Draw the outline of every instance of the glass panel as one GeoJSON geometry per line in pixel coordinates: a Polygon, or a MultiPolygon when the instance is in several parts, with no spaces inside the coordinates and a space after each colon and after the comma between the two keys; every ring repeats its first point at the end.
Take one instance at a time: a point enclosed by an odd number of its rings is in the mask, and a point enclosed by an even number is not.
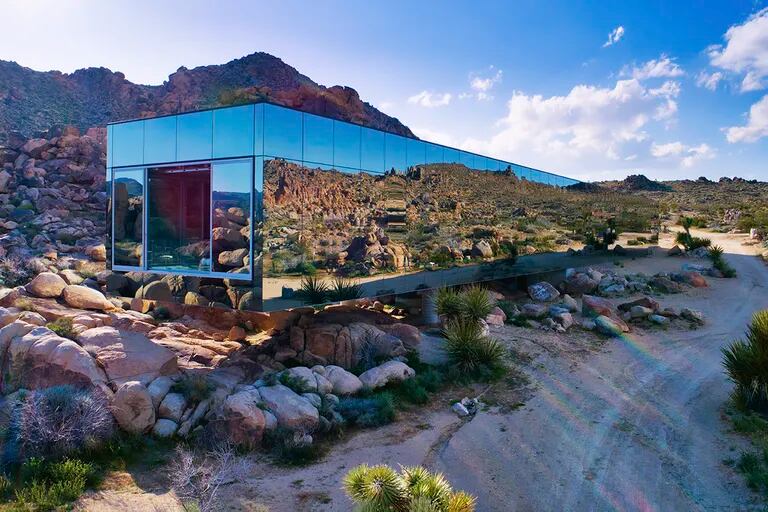
{"type": "Polygon", "coordinates": [[[425,163],[429,164],[432,163],[443,163],[444,154],[444,147],[434,144],[426,143],[426,156],[425,163]]]}
{"type": "Polygon", "coordinates": [[[412,139],[407,139],[407,166],[411,167],[425,164],[425,145],[423,141],[412,139]]]}
{"type": "Polygon", "coordinates": [[[386,134],[385,153],[385,170],[389,171],[394,169],[401,172],[405,172],[407,166],[406,153],[406,138],[391,134],[386,134]]]}
{"type": "Polygon", "coordinates": [[[239,157],[253,154],[254,134],[254,123],[253,119],[254,113],[253,104],[243,106],[214,110],[214,158],[239,157]]]}
{"type": "Polygon", "coordinates": [[[107,167],[110,168],[113,166],[113,151],[112,147],[113,137],[113,125],[108,125],[107,128],[107,167]]]}
{"type": "Polygon", "coordinates": [[[119,266],[141,267],[142,261],[142,251],[144,180],[144,169],[114,170],[112,201],[114,205],[113,210],[113,221],[114,225],[113,234],[113,264],[119,266]]]}
{"type": "Polygon", "coordinates": [[[178,136],[177,149],[177,160],[182,161],[199,160],[210,159],[212,155],[212,145],[213,115],[212,111],[194,113],[181,115],[177,117],[178,122],[177,129],[178,136]]]}
{"type": "Polygon", "coordinates": [[[460,163],[464,164],[466,166],[471,169],[474,168],[474,155],[471,153],[465,151],[461,151],[460,154],[460,163]]]}
{"type": "Polygon", "coordinates": [[[455,149],[446,147],[444,150],[444,163],[460,163],[460,151],[455,149]]]}
{"type": "Polygon", "coordinates": [[[263,229],[264,223],[264,172],[263,174],[264,160],[262,157],[256,157],[254,163],[253,194],[253,228],[251,237],[252,241],[252,276],[253,274],[251,295],[249,299],[240,301],[240,309],[253,310],[259,311],[263,310],[263,259],[264,237],[263,229]]]}
{"type": "Polygon", "coordinates": [[[137,121],[113,125],[112,147],[113,151],[113,166],[120,166],[139,165],[143,163],[143,137],[144,121],[137,121]]]}
{"type": "Polygon", "coordinates": [[[310,114],[304,114],[304,139],[303,137],[304,148],[303,157],[305,161],[333,165],[333,141],[334,131],[333,120],[310,114]]]}
{"type": "Polygon", "coordinates": [[[300,112],[271,105],[265,105],[264,133],[264,154],[289,159],[302,160],[302,116],[300,112]]]}
{"type": "Polygon", "coordinates": [[[211,191],[213,219],[212,250],[213,271],[218,272],[231,272],[237,274],[243,274],[242,278],[246,279],[250,273],[250,261],[252,170],[252,159],[235,161],[213,163],[211,191]]]}
{"type": "Polygon", "coordinates": [[[258,104],[254,106],[254,155],[260,155],[264,153],[264,104],[258,104]]]}
{"type": "Polygon", "coordinates": [[[358,169],[360,168],[361,134],[361,127],[347,123],[335,121],[334,126],[335,131],[334,136],[334,165],[344,167],[358,169]]]}
{"type": "Polygon", "coordinates": [[[147,256],[149,269],[172,271],[194,271],[207,272],[211,270],[210,249],[210,220],[211,216],[210,201],[210,164],[152,168],[148,168],[148,239],[147,256]]]}
{"type": "Polygon", "coordinates": [[[144,163],[158,163],[173,162],[177,160],[176,155],[176,138],[177,120],[176,116],[168,116],[154,119],[148,119],[144,121],[144,163]]]}
{"type": "Polygon", "coordinates": [[[379,131],[366,128],[362,128],[361,133],[361,167],[366,170],[377,172],[383,172],[386,170],[385,163],[385,134],[379,131]]]}

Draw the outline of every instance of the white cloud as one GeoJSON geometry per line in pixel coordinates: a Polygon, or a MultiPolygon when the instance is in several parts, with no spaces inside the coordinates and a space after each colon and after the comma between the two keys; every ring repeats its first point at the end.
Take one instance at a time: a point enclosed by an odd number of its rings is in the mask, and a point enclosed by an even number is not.
{"type": "Polygon", "coordinates": [[[572,173],[577,169],[590,169],[595,172],[620,165],[621,160],[636,163],[645,155],[646,160],[651,158],[649,150],[653,142],[647,130],[659,117],[659,112],[666,112],[662,117],[666,119],[671,115],[669,104],[680,92],[679,84],[671,81],[655,89],[649,88],[636,79],[618,80],[614,87],[604,88],[588,85],[576,85],[566,95],[547,97],[516,92],[508,102],[508,113],[498,124],[500,131],[488,140],[469,139],[462,145],[467,149],[508,158],[514,161],[526,162],[556,171],[572,173]]]}
{"type": "Polygon", "coordinates": [[[730,127],[726,129],[726,137],[729,143],[748,142],[748,143],[755,142],[764,137],[768,137],[768,95],[766,95],[760,100],[751,106],[746,125],[730,127]]]}
{"type": "Polygon", "coordinates": [[[659,58],[650,60],[639,67],[636,66],[632,68],[626,67],[622,70],[621,75],[631,77],[638,80],[644,80],[654,78],[672,78],[681,76],[685,74],[682,68],[671,58],[665,54],[661,54],[659,58]]]}
{"type": "Polygon", "coordinates": [[[427,141],[445,145],[447,146],[456,147],[459,145],[456,139],[449,134],[442,132],[421,127],[412,127],[412,131],[420,138],[427,141]]]}
{"type": "Polygon", "coordinates": [[[603,45],[603,47],[608,47],[618,42],[625,34],[625,30],[623,26],[618,26],[613,30],[609,33],[607,41],[603,45]]]}
{"type": "Polygon", "coordinates": [[[408,103],[417,105],[428,108],[434,108],[448,105],[451,101],[452,97],[451,93],[433,93],[425,90],[408,98],[408,103]]]}
{"type": "Polygon", "coordinates": [[[718,71],[710,73],[708,73],[705,71],[701,71],[696,78],[696,86],[703,87],[712,91],[716,90],[718,86],[720,81],[724,78],[724,74],[718,71]]]}
{"type": "Polygon", "coordinates": [[[460,98],[467,98],[473,96],[479,100],[490,100],[494,97],[489,93],[496,85],[502,81],[503,74],[502,70],[497,69],[494,73],[494,66],[490,66],[489,71],[490,75],[483,75],[474,73],[470,74],[470,86],[473,92],[471,93],[461,93],[460,98]]]}
{"type": "Polygon", "coordinates": [[[688,146],[679,141],[663,144],[657,144],[655,143],[651,145],[651,155],[656,158],[664,160],[677,162],[681,166],[687,168],[691,167],[701,160],[705,160],[714,158],[716,154],[715,150],[708,145],[703,143],[697,146],[688,146]]]}
{"type": "Polygon", "coordinates": [[[742,92],[759,90],[768,86],[766,79],[768,79],[768,8],[765,8],[749,17],[743,24],[731,26],[725,34],[726,45],[711,45],[707,50],[712,65],[728,71],[743,75],[741,87],[742,92]]]}

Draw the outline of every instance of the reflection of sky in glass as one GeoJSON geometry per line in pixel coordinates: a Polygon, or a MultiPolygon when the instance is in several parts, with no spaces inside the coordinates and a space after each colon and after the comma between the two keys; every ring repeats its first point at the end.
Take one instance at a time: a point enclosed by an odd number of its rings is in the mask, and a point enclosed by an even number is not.
{"type": "Polygon", "coordinates": [[[251,161],[244,161],[214,163],[213,167],[212,180],[212,188],[215,199],[216,194],[237,193],[244,193],[250,195],[251,191],[251,161]]]}

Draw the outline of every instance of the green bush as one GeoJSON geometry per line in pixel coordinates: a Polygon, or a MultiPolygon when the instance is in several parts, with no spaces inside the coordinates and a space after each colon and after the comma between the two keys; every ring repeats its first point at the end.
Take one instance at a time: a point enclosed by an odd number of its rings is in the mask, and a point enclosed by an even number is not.
{"type": "Polygon", "coordinates": [[[57,462],[46,462],[39,459],[30,459],[22,465],[19,472],[20,484],[15,491],[16,505],[23,510],[52,510],[78,499],[88,486],[96,483],[96,471],[92,464],[76,459],[67,459],[57,462]]]}
{"type": "Polygon", "coordinates": [[[347,278],[341,277],[335,277],[331,286],[327,293],[328,300],[338,302],[346,300],[352,300],[361,298],[363,295],[363,290],[361,285],[347,278]]]}
{"type": "Polygon", "coordinates": [[[458,292],[455,288],[439,288],[436,293],[435,299],[437,311],[440,316],[444,316],[450,320],[458,318],[462,311],[463,302],[458,292]]]}
{"type": "Polygon", "coordinates": [[[462,491],[455,491],[441,473],[431,473],[423,467],[403,467],[399,473],[385,465],[369,466],[364,464],[351,469],[344,478],[343,485],[346,493],[357,505],[359,510],[369,512],[389,512],[393,511],[412,512],[471,512],[475,510],[475,498],[462,491]]]}
{"type": "Polygon", "coordinates": [[[328,301],[329,291],[329,287],[327,283],[321,279],[313,276],[305,276],[302,280],[300,288],[296,293],[296,296],[306,303],[309,304],[322,304],[328,301]]]}
{"type": "Polygon", "coordinates": [[[173,392],[182,394],[188,402],[197,403],[209,398],[215,388],[214,384],[209,380],[205,374],[199,373],[186,373],[179,381],[174,383],[171,389],[173,392]]]}
{"type": "Polygon", "coordinates": [[[768,309],[754,314],[746,334],[746,340],[736,340],[730,346],[723,348],[723,363],[726,373],[736,386],[733,394],[734,402],[741,408],[764,412],[768,412],[768,309]]]}
{"type": "Polygon", "coordinates": [[[349,424],[364,427],[376,427],[390,423],[394,421],[396,414],[394,397],[388,392],[378,393],[370,397],[347,397],[341,398],[340,402],[336,409],[349,424]]]}
{"type": "Polygon", "coordinates": [[[721,246],[714,246],[709,248],[708,256],[711,260],[713,264],[713,267],[720,271],[723,277],[730,278],[736,277],[736,272],[725,260],[723,256],[725,252],[721,246]]]}
{"type": "Polygon", "coordinates": [[[469,321],[478,322],[486,318],[493,310],[496,304],[495,300],[491,298],[488,290],[481,286],[477,285],[472,285],[463,290],[461,294],[462,303],[461,312],[461,316],[469,321]]]}
{"type": "Polygon", "coordinates": [[[502,344],[496,340],[483,335],[482,328],[478,323],[464,320],[450,322],[444,330],[445,343],[444,348],[450,362],[458,372],[469,377],[489,374],[497,374],[504,369],[504,360],[506,351],[502,344]]]}
{"type": "Polygon", "coordinates": [[[73,326],[72,319],[67,317],[61,317],[54,321],[47,324],[46,327],[48,328],[59,336],[72,340],[76,340],[77,335],[74,331],[73,326]]]}

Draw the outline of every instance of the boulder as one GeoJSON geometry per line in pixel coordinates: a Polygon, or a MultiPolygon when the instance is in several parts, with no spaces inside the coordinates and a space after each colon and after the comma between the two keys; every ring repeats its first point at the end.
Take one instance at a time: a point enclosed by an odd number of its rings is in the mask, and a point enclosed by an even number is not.
{"type": "Polygon", "coordinates": [[[59,336],[45,327],[35,327],[30,330],[31,325],[20,322],[16,322],[0,329],[0,348],[6,348],[3,364],[3,387],[5,392],[21,388],[30,389],[39,389],[64,384],[87,386],[96,386],[106,383],[108,377],[86,350],[73,341],[59,336]]]}
{"type": "Polygon", "coordinates": [[[314,376],[317,384],[317,393],[324,395],[332,393],[333,389],[333,385],[325,376],[316,372],[314,376]]]}
{"type": "Polygon", "coordinates": [[[109,310],[114,309],[114,307],[101,292],[81,285],[68,285],[63,290],[63,297],[65,302],[73,308],[84,309],[109,310]]]}
{"type": "Polygon", "coordinates": [[[41,314],[31,311],[24,311],[18,315],[18,320],[26,323],[37,326],[47,326],[47,321],[41,314]]]}
{"type": "Polygon", "coordinates": [[[701,287],[707,287],[708,285],[706,280],[699,272],[693,271],[681,272],[681,275],[684,282],[694,287],[700,288],[701,287]]]}
{"type": "Polygon", "coordinates": [[[312,432],[319,426],[319,414],[317,409],[306,399],[285,386],[279,385],[260,387],[258,391],[264,404],[277,418],[279,426],[295,431],[312,432]]]}
{"type": "Polygon", "coordinates": [[[565,330],[569,329],[574,323],[574,319],[570,312],[563,312],[552,316],[555,321],[561,325],[565,330]]]}
{"type": "Polygon", "coordinates": [[[169,392],[174,383],[174,382],[170,377],[164,376],[160,376],[152,381],[147,388],[151,396],[154,407],[157,408],[165,397],[169,392]]]}
{"type": "Polygon", "coordinates": [[[42,272],[35,277],[31,282],[26,285],[26,290],[35,297],[48,298],[56,298],[60,296],[67,284],[63,278],[56,274],[51,272],[42,272]]]}
{"type": "Polygon", "coordinates": [[[330,365],[325,368],[325,377],[332,385],[332,392],[336,395],[352,395],[357,393],[363,388],[363,384],[357,376],[338,366],[330,365]]]}
{"type": "Polygon", "coordinates": [[[233,394],[226,398],[222,407],[223,423],[229,441],[237,445],[252,449],[258,447],[261,443],[266,427],[265,413],[259,406],[262,400],[260,390],[250,389],[233,394]]]}
{"type": "Polygon", "coordinates": [[[395,323],[390,325],[384,325],[380,326],[381,330],[394,336],[400,339],[405,347],[408,349],[414,349],[421,343],[421,333],[418,328],[412,325],[403,323],[395,323]]]}
{"type": "Polygon", "coordinates": [[[157,437],[162,438],[168,438],[172,437],[176,432],[178,428],[178,424],[174,421],[170,419],[162,418],[157,420],[152,430],[152,434],[157,437]]]}
{"type": "Polygon", "coordinates": [[[582,315],[586,317],[594,317],[602,315],[607,316],[614,316],[613,308],[613,304],[608,300],[604,298],[590,295],[584,295],[582,299],[582,315]]]}
{"type": "Polygon", "coordinates": [[[78,336],[78,343],[100,363],[110,381],[114,381],[118,384],[128,381],[137,380],[146,385],[162,375],[171,375],[178,372],[177,356],[171,350],[153,342],[144,335],[138,332],[119,330],[109,326],[105,326],[86,330],[78,336]]]}
{"type": "Polygon", "coordinates": [[[633,307],[637,306],[641,306],[652,310],[655,312],[662,308],[659,303],[655,300],[646,296],[639,299],[629,302],[623,303],[618,306],[618,310],[625,312],[627,311],[631,311],[633,307]]]}
{"type": "Polygon", "coordinates": [[[621,325],[614,320],[608,317],[603,315],[599,315],[594,319],[595,325],[598,331],[604,334],[611,336],[621,336],[624,331],[621,325]]]}
{"type": "Polygon", "coordinates": [[[563,286],[566,293],[576,295],[580,295],[592,293],[598,287],[600,280],[592,278],[591,276],[585,273],[575,272],[566,278],[563,286]]]}
{"type": "Polygon", "coordinates": [[[577,301],[567,293],[562,296],[562,302],[563,306],[571,312],[577,312],[579,309],[579,305],[577,301]]]}
{"type": "Polygon", "coordinates": [[[492,258],[494,254],[491,246],[489,242],[485,240],[481,240],[474,243],[471,250],[471,255],[475,257],[488,258],[492,258]]]}
{"type": "Polygon", "coordinates": [[[664,326],[665,325],[669,325],[670,323],[670,319],[665,316],[657,314],[652,314],[648,316],[648,320],[655,324],[664,326]]]}
{"type": "Polygon", "coordinates": [[[557,299],[560,295],[559,291],[550,283],[545,281],[542,281],[529,286],[528,287],[528,295],[534,300],[540,302],[551,302],[557,299]]]}
{"type": "Polygon", "coordinates": [[[180,421],[187,404],[186,398],[180,393],[167,393],[163,400],[161,402],[158,408],[158,417],[170,419],[176,422],[180,421]]]}
{"type": "Polygon", "coordinates": [[[316,375],[309,368],[300,366],[287,369],[282,372],[287,375],[290,379],[296,382],[297,391],[304,392],[317,392],[317,384],[316,375]]]}
{"type": "Polygon", "coordinates": [[[359,378],[363,385],[371,389],[374,389],[385,386],[390,383],[402,382],[415,376],[415,371],[404,363],[399,361],[392,360],[384,363],[382,365],[372,368],[361,374],[359,378]]]}
{"type": "Polygon", "coordinates": [[[549,311],[548,307],[542,304],[535,304],[529,303],[523,305],[521,309],[522,315],[526,318],[530,318],[537,319],[542,318],[548,315],[549,311]]]}
{"type": "Polygon", "coordinates": [[[679,246],[675,245],[667,251],[667,256],[680,256],[684,253],[683,252],[679,246]]]}
{"type": "Polygon", "coordinates": [[[700,311],[694,310],[687,308],[683,308],[680,314],[681,317],[695,323],[700,324],[705,324],[704,314],[700,311]]]}
{"type": "Polygon", "coordinates": [[[170,286],[166,281],[158,280],[159,281],[154,281],[143,286],[136,292],[136,297],[146,300],[151,300],[165,302],[173,302],[174,298],[170,286]]]}
{"type": "Polygon", "coordinates": [[[649,281],[649,285],[653,288],[663,293],[678,293],[682,292],[682,288],[680,284],[673,281],[667,277],[663,276],[656,276],[649,281]]]}
{"type": "Polygon", "coordinates": [[[650,308],[639,305],[636,305],[631,308],[629,312],[631,318],[635,319],[639,319],[646,318],[653,314],[654,310],[650,308]]]}
{"type": "Polygon", "coordinates": [[[227,338],[232,341],[240,342],[245,341],[247,334],[244,328],[238,325],[230,328],[227,338]]]}
{"type": "Polygon", "coordinates": [[[150,394],[145,386],[137,381],[130,381],[121,385],[118,389],[113,398],[111,408],[114,416],[119,426],[128,433],[142,433],[147,431],[155,425],[155,411],[150,394]]]}
{"type": "Polygon", "coordinates": [[[99,262],[106,262],[106,249],[104,244],[100,244],[87,247],[84,252],[92,261],[99,262]]]}

